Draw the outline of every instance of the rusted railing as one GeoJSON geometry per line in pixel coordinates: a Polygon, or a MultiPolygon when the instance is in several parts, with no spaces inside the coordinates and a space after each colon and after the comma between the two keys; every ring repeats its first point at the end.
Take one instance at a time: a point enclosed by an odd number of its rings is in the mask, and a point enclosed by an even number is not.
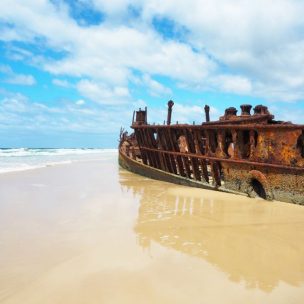
{"type": "MultiPolygon", "coordinates": [[[[135,132],[142,158],[143,163],[158,169],[178,175],[199,181],[221,185],[222,181],[222,167],[224,163],[228,164],[245,165],[250,166],[251,170],[257,168],[266,170],[274,169],[295,174],[304,172],[304,168],[303,161],[298,164],[295,156],[299,157],[296,151],[292,148],[288,151],[283,160],[278,158],[268,156],[263,158],[257,149],[258,140],[260,144],[264,142],[266,149],[270,150],[272,136],[279,136],[273,147],[272,155],[276,155],[276,150],[280,149],[279,140],[288,142],[288,136],[297,138],[304,129],[303,125],[282,124],[264,125],[247,124],[243,125],[230,124],[226,125],[219,124],[187,125],[149,125],[144,124],[131,126],[135,132]],[[229,156],[228,150],[231,145],[234,146],[229,156]]],[[[294,142],[294,147],[297,143],[298,142],[294,142]]]]}

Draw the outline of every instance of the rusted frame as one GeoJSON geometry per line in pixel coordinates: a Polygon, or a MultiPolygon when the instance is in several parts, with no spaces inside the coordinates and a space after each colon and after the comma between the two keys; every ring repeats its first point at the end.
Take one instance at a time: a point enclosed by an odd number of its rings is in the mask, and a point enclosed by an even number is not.
{"type": "Polygon", "coordinates": [[[256,147],[255,136],[254,130],[250,130],[250,154],[249,159],[253,159],[256,147]]]}
{"type": "MultiPolygon", "coordinates": [[[[155,140],[153,136],[154,131],[150,128],[151,129],[147,129],[146,135],[148,140],[148,144],[153,148],[157,148],[156,145],[155,140]]],[[[159,153],[155,152],[153,152],[152,155],[152,159],[154,163],[154,167],[158,168],[159,170],[161,167],[159,157],[159,153]]]]}
{"type": "MultiPolygon", "coordinates": [[[[140,133],[142,144],[142,149],[145,148],[151,148],[148,143],[147,141],[146,130],[147,129],[140,129],[140,133]]],[[[146,155],[147,159],[149,165],[154,167],[154,162],[153,164],[152,158],[151,156],[152,152],[148,150],[144,150],[146,151],[146,155]]]]}
{"type": "MultiPolygon", "coordinates": [[[[159,140],[161,144],[161,146],[164,152],[165,151],[167,150],[166,143],[164,139],[164,137],[162,133],[162,130],[160,129],[157,130],[159,140]]],[[[169,158],[170,157],[166,154],[162,152],[158,152],[161,153],[163,153],[164,159],[166,165],[167,171],[172,173],[171,164],[169,158]]]]}
{"type": "Polygon", "coordinates": [[[225,144],[226,134],[225,130],[220,129],[217,133],[218,151],[217,156],[223,158],[224,158],[229,156],[225,153],[225,144]]]}
{"type": "Polygon", "coordinates": [[[136,129],[134,130],[135,134],[137,140],[141,155],[143,162],[146,165],[148,165],[147,156],[147,152],[143,149],[144,145],[141,134],[141,129],[136,129]]]}
{"type": "MultiPolygon", "coordinates": [[[[174,173],[172,174],[177,174],[176,170],[176,166],[174,162],[174,156],[169,154],[165,154],[165,156],[167,160],[169,172],[174,173]]],[[[168,138],[166,133],[166,129],[163,129],[161,133],[162,137],[163,143],[164,146],[166,151],[170,151],[170,148],[168,142],[168,138]]]]}
{"type": "Polygon", "coordinates": [[[183,163],[184,167],[184,168],[187,178],[191,179],[191,168],[190,170],[188,155],[185,156],[184,152],[182,158],[183,163]]]}
{"type": "MultiPolygon", "coordinates": [[[[148,148],[155,149],[150,145],[149,140],[148,133],[148,129],[142,129],[142,133],[141,133],[145,149],[146,148],[148,148]]],[[[149,163],[150,166],[157,168],[154,157],[153,153],[155,153],[151,150],[145,150],[148,151],[147,156],[149,163]]]]}
{"type": "MultiPolygon", "coordinates": [[[[168,129],[169,135],[171,139],[171,143],[172,145],[173,151],[178,152],[179,152],[179,148],[177,142],[177,137],[176,130],[174,129],[168,129]]],[[[184,168],[183,163],[182,157],[177,155],[176,158],[176,162],[178,170],[179,175],[184,176],[182,177],[186,176],[184,168]]]]}
{"type": "MultiPolygon", "coordinates": [[[[299,129],[304,130],[304,125],[290,124],[253,124],[255,123],[249,124],[239,124],[238,126],[237,122],[234,124],[209,124],[196,125],[182,124],[175,124],[167,126],[165,125],[156,125],[152,127],[155,128],[169,128],[182,129],[186,128],[195,129],[202,129],[200,130],[213,129],[246,129],[250,130],[251,129],[255,130],[272,129],[275,131],[279,129],[294,130],[295,130],[299,129]]],[[[134,129],[138,129],[151,128],[151,125],[142,125],[138,126],[130,126],[134,129]]]]}
{"type": "Polygon", "coordinates": [[[170,166],[168,158],[168,155],[162,152],[166,150],[166,147],[164,146],[163,139],[161,132],[161,129],[156,129],[157,134],[159,142],[161,149],[158,149],[158,152],[162,161],[164,168],[165,166],[165,171],[170,172],[170,166]]]}
{"type": "MultiPolygon", "coordinates": [[[[171,135],[168,131],[170,130],[165,128],[164,133],[166,141],[167,150],[172,151],[174,150],[172,140],[171,135]]],[[[177,165],[176,160],[174,155],[170,155],[170,160],[172,169],[175,175],[176,173],[177,175],[177,165]]]]}
{"type": "MultiPolygon", "coordinates": [[[[158,129],[157,131],[161,145],[163,150],[162,151],[158,149],[157,148],[158,153],[163,153],[169,150],[168,149],[168,148],[165,135],[163,129],[158,129]]],[[[171,173],[175,174],[175,172],[172,165],[171,160],[171,155],[169,155],[165,153],[164,156],[165,164],[166,162],[167,171],[171,173]]]]}
{"type": "Polygon", "coordinates": [[[203,155],[207,154],[206,139],[207,141],[206,137],[206,134],[205,130],[197,129],[193,129],[194,134],[196,134],[196,139],[197,137],[199,151],[202,153],[199,153],[203,155]],[[205,136],[204,138],[205,142],[204,144],[203,141],[202,134],[204,134],[205,136]]]}
{"type": "MultiPolygon", "coordinates": [[[[194,130],[194,138],[196,149],[196,153],[197,155],[201,155],[203,154],[202,150],[203,146],[201,139],[201,130],[194,130]]],[[[203,159],[198,159],[199,162],[201,167],[201,174],[204,180],[208,183],[209,183],[209,178],[207,166],[207,161],[203,159]]]]}
{"type": "Polygon", "coordinates": [[[220,170],[220,166],[219,162],[215,161],[211,161],[210,163],[212,178],[213,178],[213,182],[214,186],[221,186],[221,179],[220,170]]]}
{"type": "Polygon", "coordinates": [[[205,131],[206,139],[206,146],[205,144],[206,155],[210,155],[211,156],[213,154],[210,147],[210,133],[209,131],[211,130],[208,129],[203,130],[205,131]]]}
{"type": "MultiPolygon", "coordinates": [[[[265,163],[250,161],[244,160],[240,160],[228,158],[220,158],[211,156],[203,155],[199,155],[191,153],[174,152],[170,151],[161,151],[166,154],[178,155],[183,157],[187,156],[188,157],[195,157],[197,158],[204,159],[212,161],[217,161],[229,163],[239,164],[243,164],[253,166],[263,167],[267,168],[271,168],[287,170],[291,172],[295,172],[297,173],[301,172],[304,173],[304,168],[298,167],[294,167],[276,164],[265,163]]],[[[147,148],[143,147],[142,149],[147,150],[154,150],[147,148]]]]}
{"type": "MultiPolygon", "coordinates": [[[[187,154],[188,153],[183,153],[182,152],[183,156],[181,156],[182,164],[185,175],[187,178],[191,179],[191,172],[189,164],[189,160],[187,154]]],[[[183,136],[184,136],[183,132],[184,131],[179,129],[177,130],[176,130],[178,135],[177,135],[178,137],[183,136]]]]}
{"type": "Polygon", "coordinates": [[[234,144],[233,157],[234,159],[238,159],[239,157],[239,150],[238,135],[238,131],[237,133],[236,129],[232,129],[231,131],[233,144],[234,144]]]}
{"type": "MultiPolygon", "coordinates": [[[[184,133],[186,139],[187,145],[189,149],[190,153],[195,153],[195,145],[193,137],[191,133],[187,128],[186,130],[185,128],[184,133]]],[[[199,171],[197,158],[190,157],[191,164],[193,173],[193,176],[195,180],[201,180],[201,177],[199,171]]]]}

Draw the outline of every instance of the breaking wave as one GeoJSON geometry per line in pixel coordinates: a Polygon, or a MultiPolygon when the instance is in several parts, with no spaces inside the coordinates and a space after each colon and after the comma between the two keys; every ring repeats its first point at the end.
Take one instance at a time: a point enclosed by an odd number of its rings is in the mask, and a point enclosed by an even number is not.
{"type": "Polygon", "coordinates": [[[78,161],[95,160],[104,160],[108,159],[112,157],[117,153],[117,149],[91,149],[87,148],[77,149],[56,149],[40,148],[36,149],[30,148],[20,148],[16,149],[8,148],[2,148],[0,151],[0,173],[29,170],[32,169],[61,164],[65,164],[74,162],[78,161]]]}

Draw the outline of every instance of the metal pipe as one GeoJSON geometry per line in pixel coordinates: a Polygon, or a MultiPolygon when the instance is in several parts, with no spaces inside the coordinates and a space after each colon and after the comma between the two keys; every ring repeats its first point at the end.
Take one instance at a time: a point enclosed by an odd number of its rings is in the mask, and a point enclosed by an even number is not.
{"type": "Polygon", "coordinates": [[[253,106],[248,104],[244,104],[240,106],[242,111],[241,115],[244,116],[248,116],[252,115],[250,113],[252,107],[253,106]]]}
{"type": "Polygon", "coordinates": [[[167,125],[170,125],[171,124],[172,108],[174,104],[174,103],[171,99],[168,103],[168,110],[167,121],[167,125]]]}
{"type": "Polygon", "coordinates": [[[206,104],[204,108],[205,112],[206,122],[210,122],[210,107],[207,105],[206,104]]]}
{"type": "Polygon", "coordinates": [[[135,110],[133,112],[132,122],[132,126],[134,124],[135,110]]]}

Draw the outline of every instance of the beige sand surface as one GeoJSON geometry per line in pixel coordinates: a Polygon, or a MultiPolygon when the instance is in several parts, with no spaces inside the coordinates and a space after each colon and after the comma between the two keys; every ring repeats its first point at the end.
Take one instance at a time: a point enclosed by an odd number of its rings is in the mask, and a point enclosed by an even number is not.
{"type": "Polygon", "coordinates": [[[0,175],[0,303],[36,304],[61,303],[67,304],[90,303],[175,303],[254,303],[297,304],[304,303],[304,207],[278,202],[271,202],[164,183],[140,177],[118,168],[115,156],[111,160],[76,163],[23,172],[0,175]]]}

